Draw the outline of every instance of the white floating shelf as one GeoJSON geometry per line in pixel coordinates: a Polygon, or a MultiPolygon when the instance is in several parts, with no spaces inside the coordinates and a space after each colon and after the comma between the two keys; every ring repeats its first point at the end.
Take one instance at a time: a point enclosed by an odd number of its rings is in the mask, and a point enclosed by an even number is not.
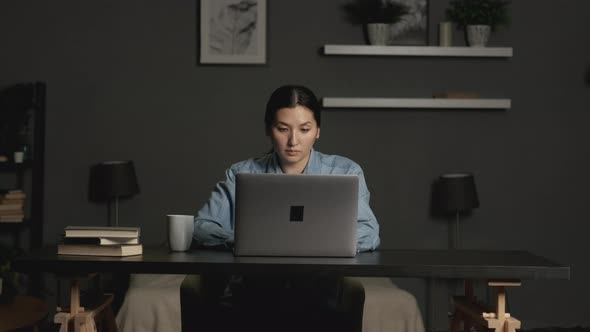
{"type": "Polygon", "coordinates": [[[383,46],[361,45],[324,45],[324,54],[329,55],[358,55],[381,56],[428,56],[451,57],[512,57],[513,53],[512,47],[449,47],[427,46],[383,46]]]}
{"type": "Polygon", "coordinates": [[[459,99],[437,98],[344,98],[326,97],[322,99],[323,107],[330,108],[412,108],[435,109],[511,109],[511,99],[459,99]]]}

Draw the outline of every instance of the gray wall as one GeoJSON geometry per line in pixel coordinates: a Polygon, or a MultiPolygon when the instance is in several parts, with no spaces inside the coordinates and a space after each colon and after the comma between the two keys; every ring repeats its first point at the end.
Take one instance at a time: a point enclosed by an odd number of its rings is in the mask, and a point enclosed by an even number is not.
{"type": "MultiPolygon", "coordinates": [[[[527,327],[554,325],[589,325],[590,266],[584,258],[590,247],[587,235],[589,215],[587,206],[590,162],[587,151],[590,89],[583,79],[590,62],[590,1],[517,0],[512,4],[512,25],[494,35],[491,44],[514,46],[514,57],[507,59],[360,57],[321,56],[318,51],[323,44],[363,43],[361,30],[344,22],[338,7],[344,0],[317,1],[311,0],[272,1],[269,5],[268,63],[263,66],[202,66],[197,64],[198,1],[57,1],[15,0],[0,2],[0,84],[39,80],[47,82],[46,199],[45,243],[56,243],[65,225],[106,223],[106,207],[87,202],[87,177],[90,164],[106,159],[134,159],[142,193],[120,205],[121,224],[142,226],[142,242],[152,245],[164,241],[163,216],[168,213],[194,213],[205,202],[210,190],[230,163],[265,152],[269,146],[262,124],[263,109],[269,93],[279,85],[292,82],[306,84],[322,96],[422,97],[438,91],[472,91],[487,97],[511,97],[514,105],[509,111],[326,110],[318,150],[345,155],[362,164],[372,195],[372,206],[382,226],[382,248],[446,248],[447,224],[428,215],[430,182],[443,172],[465,170],[475,172],[482,205],[462,224],[463,248],[525,249],[572,266],[571,281],[533,281],[509,292],[511,308],[527,327]]],[[[430,0],[430,44],[436,44],[436,23],[441,20],[447,1],[430,0]]],[[[422,306],[426,301],[423,281],[399,281],[415,293],[422,306]]],[[[439,329],[445,329],[444,308],[434,317],[439,329]]]]}

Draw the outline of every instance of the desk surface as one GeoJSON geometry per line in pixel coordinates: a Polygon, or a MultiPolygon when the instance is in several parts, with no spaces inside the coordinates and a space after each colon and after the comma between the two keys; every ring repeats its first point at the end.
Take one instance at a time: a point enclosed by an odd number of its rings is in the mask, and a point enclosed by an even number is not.
{"type": "Polygon", "coordinates": [[[570,267],[556,263],[525,251],[450,250],[382,250],[374,252],[361,253],[353,258],[256,257],[234,257],[232,253],[227,251],[195,250],[188,252],[171,252],[163,248],[144,248],[144,254],[140,256],[122,257],[67,256],[57,255],[55,245],[38,252],[31,253],[17,259],[14,263],[15,270],[22,272],[46,272],[59,274],[70,273],[74,274],[100,272],[107,273],[196,274],[206,272],[249,275],[286,275],[345,276],[368,277],[425,277],[448,278],[501,279],[570,279],[570,267]]]}

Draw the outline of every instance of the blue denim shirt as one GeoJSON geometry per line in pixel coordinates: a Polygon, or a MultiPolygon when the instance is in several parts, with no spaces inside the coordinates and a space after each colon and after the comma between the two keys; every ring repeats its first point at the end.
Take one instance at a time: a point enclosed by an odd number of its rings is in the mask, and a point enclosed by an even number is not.
{"type": "MultiPolygon", "coordinates": [[[[235,174],[240,173],[282,173],[277,157],[275,153],[270,153],[261,157],[245,160],[232,165],[226,172],[226,179],[217,183],[208,201],[200,210],[195,218],[195,224],[193,237],[198,245],[209,246],[218,246],[223,245],[230,248],[233,244],[234,238],[235,179],[235,174]]],[[[370,196],[361,167],[353,161],[347,158],[335,155],[327,155],[312,149],[310,159],[304,173],[309,174],[353,174],[359,177],[358,217],[357,230],[357,251],[370,251],[375,249],[380,245],[379,230],[379,225],[369,205],[370,196]]]]}

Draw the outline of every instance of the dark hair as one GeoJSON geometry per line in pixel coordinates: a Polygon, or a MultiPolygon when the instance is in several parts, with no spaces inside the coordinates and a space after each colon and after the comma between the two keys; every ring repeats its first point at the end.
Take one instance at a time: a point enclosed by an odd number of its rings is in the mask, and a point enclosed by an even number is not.
{"type": "Polygon", "coordinates": [[[271,95],[267,103],[264,121],[267,133],[269,133],[272,125],[276,117],[276,113],[283,108],[293,108],[299,105],[306,107],[313,112],[313,115],[318,127],[320,127],[321,121],[321,107],[317,98],[311,90],[305,86],[293,85],[285,85],[276,89],[271,95]]]}

